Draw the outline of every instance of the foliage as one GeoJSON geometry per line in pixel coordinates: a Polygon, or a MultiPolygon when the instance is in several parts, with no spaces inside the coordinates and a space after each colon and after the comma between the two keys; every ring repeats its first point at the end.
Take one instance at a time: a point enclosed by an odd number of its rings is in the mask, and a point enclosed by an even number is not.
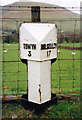
{"type": "MultiPolygon", "coordinates": [[[[69,60],[74,58],[76,59],[80,59],[80,50],[68,50],[60,49],[59,48],[60,52],[58,52],[58,59],[69,59],[67,60],[56,60],[56,62],[52,64],[52,76],[51,74],[52,92],[54,93],[58,93],[60,92],[62,94],[79,94],[80,88],[80,60],[69,60]],[[75,79],[74,81],[73,80],[73,74],[75,79]],[[75,54],[74,56],[72,53],[73,51],[75,54]],[[74,89],[73,86],[73,82],[74,82],[74,89]],[[59,88],[60,86],[60,90],[59,92],[59,88]]],[[[7,86],[7,90],[3,92],[5,93],[3,94],[16,94],[21,93],[19,94],[26,93],[27,91],[27,66],[21,62],[20,58],[19,45],[20,44],[4,44],[4,49],[9,49],[6,51],[8,52],[3,54],[3,60],[6,61],[11,61],[9,62],[4,62],[3,65],[3,81],[5,82],[2,82],[3,87],[6,86],[7,86]],[[14,61],[18,61],[19,59],[19,62],[12,62],[14,61]]],[[[71,46],[72,46],[71,42],[70,44],[66,44],[64,45],[71,46]]],[[[79,46],[81,44],[76,44],[75,42],[75,46],[79,46]]]]}
{"type": "MultiPolygon", "coordinates": [[[[29,119],[27,118],[33,119],[31,118],[35,119],[39,119],[41,118],[45,119],[49,118],[50,120],[55,119],[69,119],[67,118],[72,119],[79,119],[81,118],[80,109],[80,101],[74,101],[70,100],[72,101],[67,102],[69,101],[61,101],[57,103],[59,104],[54,104],[54,102],[52,106],[51,104],[48,108],[48,105],[43,105],[43,107],[41,108],[36,109],[38,111],[36,113],[35,109],[33,109],[31,108],[32,106],[28,109],[24,109],[21,105],[20,103],[9,103],[3,104],[3,109],[2,114],[3,112],[3,118],[14,119],[22,118],[25,119],[23,118],[29,119]]],[[[26,102],[27,106],[28,106],[28,105],[26,102]]],[[[36,104],[35,107],[36,108],[36,104]]]]}

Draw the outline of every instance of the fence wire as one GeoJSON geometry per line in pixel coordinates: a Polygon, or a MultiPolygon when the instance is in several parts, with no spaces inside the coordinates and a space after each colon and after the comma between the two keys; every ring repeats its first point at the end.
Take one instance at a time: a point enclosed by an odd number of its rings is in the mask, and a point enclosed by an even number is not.
{"type": "MultiPolygon", "coordinates": [[[[75,94],[80,94],[80,60],[81,62],[80,55],[80,50],[82,49],[80,45],[80,24],[81,20],[79,16],[79,15],[74,14],[69,11],[63,7],[41,7],[41,23],[51,23],[56,24],[57,28],[58,50],[58,57],[55,63],[52,64],[51,74],[52,92],[52,93],[61,94],[68,94],[66,95],[75,94]],[[68,15],[65,14],[69,13],[68,14],[68,15]]],[[[2,7],[2,18],[0,18],[2,22],[2,44],[3,48],[2,49],[2,61],[1,60],[2,64],[2,93],[4,97],[5,100],[7,96],[17,95],[15,96],[18,96],[27,93],[27,66],[21,62],[20,57],[19,38],[19,29],[20,25],[24,22],[31,22],[31,6],[4,6],[6,7],[2,7]]],[[[70,10],[79,11],[79,9],[78,7],[74,8],[75,7],[70,7],[69,6],[70,10]]]]}

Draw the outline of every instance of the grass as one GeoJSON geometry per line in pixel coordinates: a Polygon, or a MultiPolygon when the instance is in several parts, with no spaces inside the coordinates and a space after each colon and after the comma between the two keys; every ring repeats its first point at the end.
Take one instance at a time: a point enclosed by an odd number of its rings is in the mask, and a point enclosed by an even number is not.
{"type": "Polygon", "coordinates": [[[42,106],[42,108],[32,109],[30,108],[32,107],[25,109],[24,109],[22,105],[19,103],[12,103],[14,104],[10,103],[7,103],[3,104],[3,112],[2,110],[3,115],[4,116],[2,116],[4,120],[4,118],[13,119],[11,118],[15,119],[20,118],[26,119],[24,118],[36,119],[40,118],[47,119],[47,118],[52,119],[56,118],[59,119],[68,119],[66,118],[75,119],[79,119],[81,118],[80,109],[80,103],[79,99],[76,101],[71,101],[73,100],[69,101],[60,101],[56,104],[51,104],[49,107],[48,104],[42,106]]]}
{"type": "MultiPolygon", "coordinates": [[[[17,50],[19,47],[19,45],[17,44],[4,44],[4,49],[8,49],[7,53],[4,53],[3,56],[3,60],[7,61],[11,61],[9,62],[3,62],[3,73],[4,71],[2,78],[3,76],[3,81],[2,83],[3,89],[6,85],[7,87],[7,89],[2,92],[5,94],[16,94],[21,93],[19,94],[26,93],[27,91],[27,69],[26,65],[20,61],[20,56],[19,51],[17,50]],[[13,61],[18,61],[18,60],[21,62],[10,62],[13,61]]],[[[52,66],[52,73],[51,77],[52,91],[53,93],[57,93],[58,95],[59,91],[61,94],[79,94],[80,90],[80,60],[56,60],[56,61],[52,66]],[[76,80],[73,80],[73,76],[74,78],[76,80]],[[73,70],[74,68],[74,72],[73,70]],[[74,85],[74,89],[73,87],[74,85]]],[[[72,50],[58,49],[62,52],[58,53],[58,59],[73,59],[73,56],[76,59],[80,59],[80,50],[72,50]],[[73,52],[77,53],[74,55],[72,55],[72,51],[73,52]]],[[[78,46],[78,44],[75,44],[75,46],[78,46]]],[[[69,44],[65,44],[68,45],[69,45],[69,44]]],[[[70,44],[71,45],[72,47],[72,44],[70,44]]]]}
{"type": "Polygon", "coordinates": [[[81,43],[63,43],[58,45],[65,46],[73,47],[74,44],[74,47],[81,47],[81,43]]]}
{"type": "MultiPolygon", "coordinates": [[[[79,119],[81,118],[80,109],[80,100],[79,98],[76,100],[70,100],[58,101],[58,103],[56,104],[48,104],[44,105],[40,108],[38,108],[37,109],[36,104],[34,108],[32,106],[25,109],[20,102],[14,103],[15,102],[9,103],[4,103],[2,106],[2,118],[5,119],[16,119],[20,118],[25,119],[25,118],[36,119],[40,118],[47,119],[47,118],[52,119],[79,119]]],[[[3,62],[3,68],[4,72],[3,77],[3,81],[6,81],[1,85],[6,86],[7,86],[7,90],[4,90],[4,93],[10,95],[19,93],[22,94],[26,93],[27,89],[27,69],[26,65],[21,62],[10,62],[13,61],[20,61],[18,49],[19,47],[19,45],[15,44],[4,44],[4,49],[8,49],[7,53],[4,53],[3,57],[5,61],[11,61],[9,62],[3,62]],[[18,72],[19,71],[21,72],[18,72]],[[11,72],[13,73],[10,73],[11,72]],[[26,81],[23,81],[24,80],[26,81]]],[[[61,94],[67,94],[67,95],[71,94],[75,94],[75,95],[79,94],[80,88],[80,60],[60,60],[56,60],[56,62],[52,64],[52,70],[51,68],[52,73],[51,80],[52,87],[52,91],[53,93],[57,93],[61,92],[61,94]],[[75,78],[74,83],[74,89],[73,86],[73,73],[75,78]],[[60,92],[59,89],[59,85],[60,87],[60,92]],[[72,70],[75,69],[75,71],[72,70]],[[73,66],[74,64],[74,68],[73,66]],[[76,71],[77,70],[79,71],[76,71]],[[60,80],[61,79],[63,80],[60,80]]],[[[59,53],[58,51],[58,59],[60,58],[63,59],[73,59],[74,56],[75,59],[79,59],[80,57],[80,50],[73,50],[75,51],[70,50],[58,49],[62,51],[59,53]],[[77,53],[73,56],[72,53],[73,52],[77,53]]],[[[27,102],[26,104],[25,102],[25,106],[28,106],[27,102]]],[[[76,46],[78,46],[77,43],[76,46]]]]}

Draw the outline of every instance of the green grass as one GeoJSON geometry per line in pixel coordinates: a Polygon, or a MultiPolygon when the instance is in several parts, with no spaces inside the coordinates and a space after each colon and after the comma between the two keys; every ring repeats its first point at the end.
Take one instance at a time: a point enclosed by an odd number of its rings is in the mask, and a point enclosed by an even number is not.
{"type": "Polygon", "coordinates": [[[35,113],[35,109],[31,109],[31,107],[28,109],[24,109],[20,103],[17,104],[17,103],[10,104],[10,103],[3,104],[2,114],[3,119],[6,118],[10,119],[14,118],[15,119],[20,118],[24,118],[22,119],[27,118],[33,119],[31,118],[36,119],[41,118],[45,119],[49,118],[50,119],[56,119],[54,118],[61,119],[68,119],[66,118],[75,119],[79,119],[81,118],[80,111],[80,102],[79,100],[75,101],[70,100],[72,101],[67,102],[69,101],[59,101],[58,104],[54,104],[49,106],[48,105],[44,105],[42,108],[36,109],[37,113],[36,111],[35,113]]]}
{"type": "Polygon", "coordinates": [[[72,46],[77,47],[81,47],[82,45],[81,43],[64,43],[60,44],[57,44],[63,46],[74,47],[72,46]]]}
{"type": "MultiPolygon", "coordinates": [[[[3,54],[3,60],[7,61],[11,61],[9,62],[3,62],[3,77],[2,75],[3,80],[2,84],[3,88],[6,86],[7,86],[7,90],[5,91],[4,89],[4,94],[16,94],[21,93],[19,94],[26,93],[27,91],[27,69],[26,65],[21,62],[20,60],[20,55],[18,50],[19,46],[18,44],[4,44],[4,49],[8,49],[8,52],[3,54]],[[19,60],[20,62],[10,62],[13,61],[17,61],[19,60]],[[18,72],[19,71],[21,72],[18,72]]],[[[56,61],[52,66],[52,73],[51,77],[52,91],[53,93],[57,93],[58,95],[59,91],[61,94],[79,94],[80,88],[80,60],[56,60],[56,61]],[[73,82],[73,75],[75,79],[73,82]],[[72,70],[74,69],[75,71],[72,70]],[[74,89],[73,87],[74,85],[74,89]]],[[[58,59],[73,59],[73,56],[76,59],[80,59],[80,50],[70,50],[60,49],[61,51],[62,52],[58,53],[58,59]],[[73,52],[77,53],[74,55],[72,55],[72,51],[73,52]]],[[[75,46],[78,46],[78,44],[75,44],[75,46]]],[[[73,45],[71,44],[70,44],[71,46],[73,45]]],[[[67,46],[69,45],[68,43],[67,46]]]]}

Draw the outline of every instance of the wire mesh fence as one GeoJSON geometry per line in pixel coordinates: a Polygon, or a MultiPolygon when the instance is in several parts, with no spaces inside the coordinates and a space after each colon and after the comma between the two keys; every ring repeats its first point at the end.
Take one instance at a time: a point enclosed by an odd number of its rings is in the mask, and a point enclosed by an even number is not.
{"type": "MultiPolygon", "coordinates": [[[[58,57],[55,63],[52,64],[51,73],[51,81],[52,93],[61,94],[66,94],[68,95],[73,94],[71,95],[76,94],[74,95],[80,94],[80,60],[81,62],[80,55],[81,48],[80,33],[80,24],[81,20],[79,15],[73,13],[62,7],[51,7],[47,6],[49,7],[40,7],[41,19],[41,23],[51,23],[56,24],[57,29],[58,49],[58,57]]],[[[2,7],[2,18],[0,18],[2,22],[2,58],[1,62],[2,64],[2,94],[4,97],[5,100],[7,96],[17,95],[15,96],[18,96],[28,92],[27,88],[28,90],[27,83],[27,66],[23,63],[21,62],[20,57],[19,38],[19,29],[20,25],[24,22],[31,22],[31,6],[22,6],[18,5],[20,6],[6,6],[2,7]]],[[[74,9],[74,7],[68,7],[77,11],[78,11],[78,8],[74,9]]]]}

